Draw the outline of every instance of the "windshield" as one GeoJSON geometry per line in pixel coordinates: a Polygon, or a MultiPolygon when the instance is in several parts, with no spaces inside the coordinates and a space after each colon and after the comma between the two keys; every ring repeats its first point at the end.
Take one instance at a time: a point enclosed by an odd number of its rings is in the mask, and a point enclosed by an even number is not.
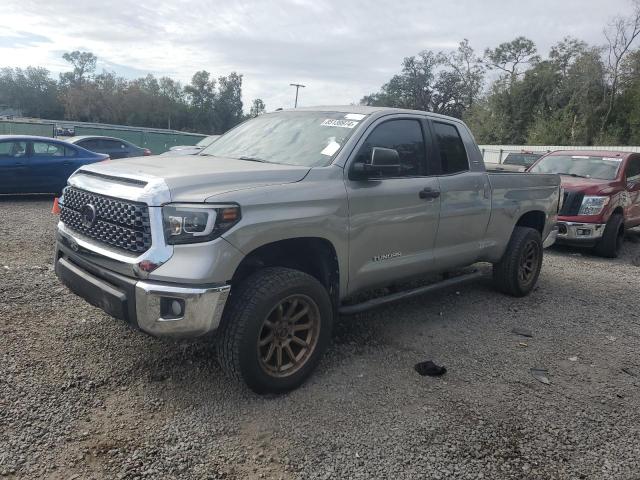
{"type": "Polygon", "coordinates": [[[503,164],[524,166],[528,167],[532,165],[536,160],[542,156],[541,154],[517,154],[511,153],[507,155],[507,156],[503,163],[503,164]]]}
{"type": "Polygon", "coordinates": [[[619,157],[585,156],[575,155],[571,156],[565,155],[551,155],[540,160],[536,165],[531,168],[530,172],[537,173],[555,173],[587,178],[593,178],[607,180],[615,180],[622,159],[619,157]]]}
{"type": "Polygon", "coordinates": [[[365,115],[334,112],[278,112],[280,113],[265,114],[248,121],[231,130],[202,151],[200,155],[208,155],[283,164],[312,167],[329,165],[334,156],[345,143],[365,115]]]}

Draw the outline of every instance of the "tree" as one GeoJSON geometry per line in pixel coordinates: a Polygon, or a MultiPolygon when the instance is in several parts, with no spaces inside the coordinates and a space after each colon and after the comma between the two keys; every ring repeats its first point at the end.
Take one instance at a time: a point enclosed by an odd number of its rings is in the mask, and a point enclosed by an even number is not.
{"type": "Polygon", "coordinates": [[[72,85],[79,86],[88,79],[86,77],[94,72],[96,68],[97,58],[92,52],[82,52],[76,50],[76,51],[64,53],[62,58],[73,66],[73,72],[67,72],[61,75],[61,82],[65,85],[72,85]]]}
{"type": "Polygon", "coordinates": [[[214,129],[213,114],[213,110],[216,99],[216,90],[215,92],[216,83],[215,79],[211,79],[210,73],[203,70],[195,73],[192,78],[191,83],[183,88],[186,94],[192,111],[194,115],[195,124],[200,125],[204,133],[213,133],[214,129]]]}
{"type": "Polygon", "coordinates": [[[215,101],[214,110],[215,114],[214,119],[215,133],[223,133],[239,123],[243,120],[243,104],[241,99],[242,93],[242,76],[233,71],[227,77],[221,76],[218,80],[218,93],[215,101]]]}
{"type": "Polygon", "coordinates": [[[253,100],[252,105],[250,109],[249,116],[249,118],[254,118],[266,112],[266,107],[264,103],[261,99],[258,98],[253,100]]]}
{"type": "Polygon", "coordinates": [[[517,77],[523,73],[523,67],[526,65],[532,66],[541,59],[537,54],[537,49],[534,42],[522,36],[521,36],[509,42],[505,42],[501,44],[493,50],[488,48],[485,51],[485,62],[491,68],[500,70],[508,74],[507,78],[512,84],[517,77]]]}
{"type": "Polygon", "coordinates": [[[439,53],[439,61],[447,70],[440,72],[436,86],[437,97],[435,111],[460,118],[474,103],[478,99],[484,82],[485,68],[481,59],[476,56],[474,50],[470,45],[468,39],[464,39],[459,45],[457,50],[448,54],[439,53]]]}
{"type": "Polygon", "coordinates": [[[603,134],[607,128],[618,90],[619,79],[620,75],[620,68],[635,39],[640,35],[640,0],[633,0],[634,10],[631,16],[627,16],[619,15],[612,20],[604,31],[604,35],[607,41],[607,64],[608,88],[604,88],[603,102],[606,103],[606,110],[601,123],[600,133],[603,134]]]}

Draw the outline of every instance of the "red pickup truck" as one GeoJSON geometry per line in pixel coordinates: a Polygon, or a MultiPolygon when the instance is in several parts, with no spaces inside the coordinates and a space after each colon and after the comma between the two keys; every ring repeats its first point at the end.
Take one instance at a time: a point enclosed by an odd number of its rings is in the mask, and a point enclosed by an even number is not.
{"type": "Polygon", "coordinates": [[[528,171],[535,173],[557,173],[561,175],[561,183],[564,190],[563,203],[558,216],[558,231],[557,242],[568,244],[594,247],[596,253],[605,257],[614,258],[618,256],[623,240],[625,229],[640,225],[640,153],[609,151],[581,151],[554,151],[540,158],[528,171]]]}

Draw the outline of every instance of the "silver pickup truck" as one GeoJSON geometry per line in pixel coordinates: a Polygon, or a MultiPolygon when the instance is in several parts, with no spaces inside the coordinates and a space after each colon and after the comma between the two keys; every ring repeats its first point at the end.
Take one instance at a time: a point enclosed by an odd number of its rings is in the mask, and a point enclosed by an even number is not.
{"type": "Polygon", "coordinates": [[[330,340],[332,324],[339,314],[348,314],[477,277],[477,272],[445,277],[443,281],[375,298],[358,294],[430,274],[447,273],[478,262],[492,262],[496,289],[513,296],[524,296],[534,288],[542,265],[543,247],[554,243],[556,218],[561,197],[558,175],[486,172],[477,146],[466,125],[455,119],[419,111],[352,106],[300,109],[265,114],[237,126],[194,157],[144,157],[84,166],[71,177],[60,201],[61,213],[57,231],[55,270],[62,282],[87,301],[150,335],[192,338],[213,332],[222,369],[257,392],[283,392],[299,386],[312,372],[330,340]]]}

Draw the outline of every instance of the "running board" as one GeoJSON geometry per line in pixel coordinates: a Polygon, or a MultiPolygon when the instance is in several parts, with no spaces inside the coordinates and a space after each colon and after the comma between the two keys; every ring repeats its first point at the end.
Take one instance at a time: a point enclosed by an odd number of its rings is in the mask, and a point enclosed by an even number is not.
{"type": "Polygon", "coordinates": [[[479,279],[486,275],[482,272],[476,271],[471,273],[461,275],[443,280],[437,283],[432,284],[405,291],[399,292],[376,298],[358,304],[341,306],[338,311],[340,315],[350,315],[363,312],[389,303],[414,297],[420,295],[440,290],[452,286],[456,286],[479,279]]]}

